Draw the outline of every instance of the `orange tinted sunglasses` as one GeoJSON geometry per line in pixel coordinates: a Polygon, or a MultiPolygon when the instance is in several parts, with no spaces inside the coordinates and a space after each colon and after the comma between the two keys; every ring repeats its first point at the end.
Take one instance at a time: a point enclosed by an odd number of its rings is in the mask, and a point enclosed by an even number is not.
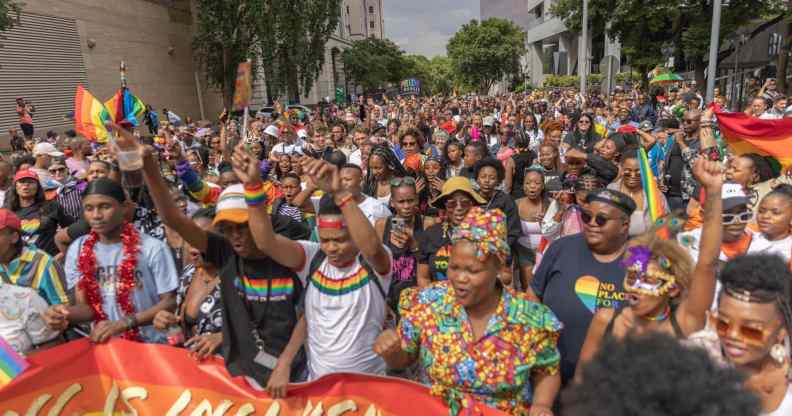
{"type": "MultiPolygon", "coordinates": [[[[780,329],[780,327],[774,330],[752,327],[744,325],[740,325],[737,329],[738,336],[740,340],[746,343],[758,346],[763,346],[771,335],[780,329]]],[[[721,316],[715,312],[710,314],[709,319],[712,327],[720,338],[724,338],[728,336],[735,324],[727,318],[721,316]]]]}

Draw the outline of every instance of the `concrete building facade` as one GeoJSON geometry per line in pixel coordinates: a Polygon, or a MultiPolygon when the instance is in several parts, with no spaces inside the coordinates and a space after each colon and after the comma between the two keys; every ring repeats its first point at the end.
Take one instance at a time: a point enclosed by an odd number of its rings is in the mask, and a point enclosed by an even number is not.
{"type": "MultiPolygon", "coordinates": [[[[480,14],[482,20],[492,17],[498,17],[510,20],[527,32],[526,43],[527,55],[523,61],[524,69],[533,84],[540,86],[546,74],[569,75],[578,74],[578,54],[581,34],[571,32],[558,17],[553,16],[550,11],[555,0],[480,0],[480,14]]],[[[589,73],[593,72],[592,68],[596,69],[596,65],[604,55],[611,54],[620,59],[620,48],[618,44],[606,38],[593,49],[597,52],[592,57],[592,36],[588,37],[587,47],[589,58],[589,73]]]]}
{"type": "MultiPolygon", "coordinates": [[[[18,118],[15,112],[15,97],[23,96],[37,106],[33,121],[39,137],[49,129],[63,130],[74,127],[72,123],[64,120],[66,113],[73,110],[76,87],[81,84],[101,101],[109,99],[120,86],[119,66],[122,60],[127,65],[128,86],[132,92],[159,111],[165,107],[183,117],[214,119],[222,110],[222,97],[217,89],[207,87],[193,56],[192,49],[194,10],[190,0],[38,0],[26,2],[17,25],[2,35],[0,55],[0,134],[5,135],[9,128],[18,127],[18,118]]],[[[370,36],[382,37],[382,0],[344,0],[340,8],[341,19],[338,28],[325,47],[325,63],[312,90],[301,98],[302,104],[314,104],[327,97],[334,98],[336,87],[347,87],[339,54],[355,40],[370,36]]],[[[254,87],[254,101],[252,109],[266,104],[263,80],[258,80],[254,87]]]]}

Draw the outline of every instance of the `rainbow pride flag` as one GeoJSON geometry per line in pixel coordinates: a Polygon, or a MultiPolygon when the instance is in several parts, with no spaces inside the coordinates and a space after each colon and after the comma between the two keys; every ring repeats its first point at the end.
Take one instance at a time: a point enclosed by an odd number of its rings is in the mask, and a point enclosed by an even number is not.
{"type": "Polygon", "coordinates": [[[107,108],[111,117],[116,124],[129,128],[139,126],[146,108],[145,104],[137,97],[129,92],[128,88],[121,88],[115,95],[104,103],[107,108]]]}
{"type": "Polygon", "coordinates": [[[765,156],[771,156],[778,160],[785,170],[792,166],[792,117],[778,120],[765,120],[754,118],[742,112],[731,113],[723,112],[718,106],[713,106],[721,134],[731,152],[736,155],[740,155],[748,153],[755,153],[765,156]]]}
{"type": "MultiPolygon", "coordinates": [[[[643,148],[640,148],[638,153],[639,159],[639,167],[641,176],[643,192],[646,196],[650,217],[652,224],[657,224],[658,219],[667,214],[657,182],[656,178],[650,166],[646,152],[643,148]]],[[[656,232],[659,237],[665,239],[669,239],[670,235],[667,227],[659,227],[656,232]]]]}
{"type": "Polygon", "coordinates": [[[7,385],[15,378],[25,371],[25,369],[29,367],[29,363],[20,355],[0,336],[0,387],[7,385]]]}
{"type": "Polygon", "coordinates": [[[75,96],[75,106],[74,115],[75,129],[84,136],[90,140],[100,143],[106,143],[109,136],[109,133],[105,125],[111,121],[110,114],[104,105],[99,101],[89,92],[79,85],[75,96]]]}

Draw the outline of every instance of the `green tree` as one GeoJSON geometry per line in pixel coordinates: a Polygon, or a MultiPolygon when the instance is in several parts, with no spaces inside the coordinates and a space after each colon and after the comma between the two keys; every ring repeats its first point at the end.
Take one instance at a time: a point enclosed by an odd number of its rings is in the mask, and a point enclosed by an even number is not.
{"type": "Polygon", "coordinates": [[[22,4],[13,0],[0,0],[0,32],[10,29],[17,23],[21,12],[22,4]]]}
{"type": "MultiPolygon", "coordinates": [[[[666,0],[655,0],[648,2],[641,0],[589,0],[589,21],[592,34],[604,31],[621,42],[623,52],[629,59],[630,64],[644,74],[656,65],[663,63],[664,57],[661,51],[665,48],[674,50],[680,68],[686,63],[693,67],[698,85],[705,85],[704,73],[707,63],[704,58],[708,55],[713,1],[666,0]]],[[[755,18],[771,16],[778,13],[781,0],[741,0],[724,3],[722,7],[720,42],[732,36],[738,27],[755,18]]],[[[582,2],[578,0],[558,0],[551,9],[551,14],[560,17],[569,29],[578,33],[581,28],[582,2]]],[[[722,60],[731,53],[731,49],[722,47],[717,59],[722,60]]],[[[753,31],[751,36],[755,36],[760,31],[753,31]]]]}
{"type": "Polygon", "coordinates": [[[260,57],[256,48],[258,22],[264,18],[263,12],[264,0],[196,0],[196,31],[193,41],[193,49],[197,59],[203,68],[210,84],[221,89],[225,108],[231,108],[233,97],[236,74],[238,64],[248,59],[256,60],[260,57]]]}
{"type": "Polygon", "coordinates": [[[238,64],[250,58],[253,62],[254,77],[258,76],[256,63],[261,63],[269,96],[274,97],[286,92],[291,100],[298,101],[300,94],[308,93],[324,63],[325,45],[333,31],[337,27],[340,15],[340,0],[196,0],[196,31],[193,41],[194,52],[210,83],[221,89],[226,107],[230,107],[233,97],[234,83],[238,64]]]}
{"type": "Polygon", "coordinates": [[[526,53],[525,44],[526,33],[517,26],[508,20],[497,18],[490,18],[480,22],[474,20],[462,26],[447,43],[447,52],[454,69],[458,74],[462,82],[482,93],[487,93],[494,83],[508,76],[516,76],[520,70],[520,58],[526,53]]]}
{"type": "Polygon", "coordinates": [[[298,102],[300,94],[307,94],[311,89],[325,61],[325,45],[337,27],[340,19],[341,0],[264,0],[264,11],[265,19],[259,20],[258,32],[259,36],[258,48],[261,56],[267,89],[271,97],[286,93],[291,101],[298,102]]]}
{"type": "Polygon", "coordinates": [[[396,44],[389,40],[371,37],[363,40],[354,41],[351,46],[342,52],[341,57],[347,78],[362,86],[365,91],[370,91],[380,88],[386,84],[399,82],[411,68],[415,62],[405,58],[404,53],[396,44]]]}

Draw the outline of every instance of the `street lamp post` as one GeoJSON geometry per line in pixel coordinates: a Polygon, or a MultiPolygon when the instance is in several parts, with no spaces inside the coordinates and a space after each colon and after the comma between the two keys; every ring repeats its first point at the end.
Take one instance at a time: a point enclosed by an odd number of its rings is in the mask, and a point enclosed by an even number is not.
{"type": "Polygon", "coordinates": [[[713,9],[711,33],[710,43],[709,58],[708,72],[706,94],[706,99],[708,103],[714,101],[714,87],[717,74],[717,60],[719,40],[720,21],[721,13],[721,0],[713,0],[713,9]]]}
{"type": "Polygon", "coordinates": [[[586,93],[588,65],[587,39],[588,35],[588,0],[583,0],[582,31],[580,43],[578,52],[579,52],[578,62],[580,83],[580,92],[581,96],[585,96],[586,93]]]}

